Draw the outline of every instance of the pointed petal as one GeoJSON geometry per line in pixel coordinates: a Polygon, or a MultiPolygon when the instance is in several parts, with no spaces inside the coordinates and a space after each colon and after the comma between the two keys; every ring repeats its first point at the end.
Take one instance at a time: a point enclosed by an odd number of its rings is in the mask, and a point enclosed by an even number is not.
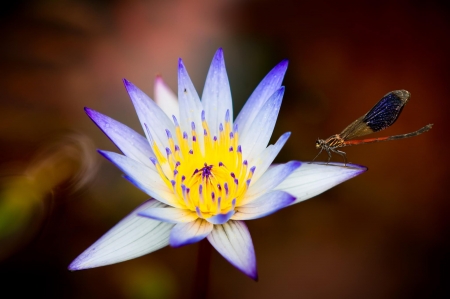
{"type": "Polygon", "coordinates": [[[262,107],[272,94],[281,87],[282,81],[286,72],[288,64],[288,60],[283,60],[269,72],[266,76],[260,83],[254,91],[246,103],[237,117],[235,123],[239,125],[239,130],[242,132],[248,129],[248,128],[253,122],[256,116],[259,112],[262,107]]]}
{"type": "Polygon", "coordinates": [[[273,213],[291,204],[295,201],[295,197],[286,192],[280,191],[273,191],[263,195],[250,203],[236,208],[237,212],[233,216],[231,219],[236,220],[248,220],[260,218],[264,217],[273,213]]]}
{"type": "Polygon", "coordinates": [[[109,117],[89,108],[85,107],[85,112],[93,121],[111,140],[126,156],[138,161],[151,168],[155,167],[150,161],[149,157],[155,157],[148,142],[144,137],[125,125],[109,117]]]}
{"type": "Polygon", "coordinates": [[[241,133],[240,142],[242,149],[244,159],[260,154],[267,146],[273,131],[278,115],[284,93],[284,87],[281,87],[268,99],[259,112],[250,126],[243,130],[239,129],[241,133]]]}
{"type": "Polygon", "coordinates": [[[345,166],[341,163],[331,163],[327,164],[323,163],[311,163],[305,162],[279,185],[275,189],[284,191],[289,193],[296,197],[296,201],[292,203],[294,204],[315,196],[347,180],[365,172],[367,168],[363,166],[352,164],[348,164],[345,166]]]}
{"type": "Polygon", "coordinates": [[[280,184],[283,181],[294,171],[299,168],[302,163],[298,161],[290,161],[290,162],[283,164],[278,165],[268,170],[255,184],[251,185],[245,196],[244,201],[243,199],[242,204],[247,204],[258,198],[269,191],[270,191],[280,184]]]}
{"type": "Polygon", "coordinates": [[[162,207],[165,205],[152,198],[141,205],[122,220],[79,256],[70,264],[69,269],[73,271],[108,265],[128,260],[150,253],[168,245],[170,231],[174,225],[167,223],[152,220],[137,216],[137,213],[156,207],[162,207]]]}
{"type": "Polygon", "coordinates": [[[165,129],[173,133],[176,131],[173,123],[157,105],[142,91],[130,82],[124,79],[124,84],[135,108],[144,131],[149,141],[154,140],[161,151],[170,145],[169,144],[165,129]],[[148,131],[149,131],[152,137],[148,136],[148,131]]]}
{"type": "Polygon", "coordinates": [[[224,214],[218,214],[209,218],[205,219],[209,222],[213,224],[223,224],[226,222],[234,215],[235,211],[234,208],[232,211],[231,209],[228,213],[224,214]]]}
{"type": "Polygon", "coordinates": [[[175,225],[171,232],[170,237],[170,245],[173,247],[178,247],[198,242],[208,236],[213,229],[213,224],[208,222],[203,219],[199,219],[188,223],[179,223],[175,225]]]}
{"type": "Polygon", "coordinates": [[[255,166],[256,168],[255,172],[253,176],[251,185],[259,179],[266,171],[270,167],[272,163],[287,141],[291,134],[289,131],[280,137],[274,145],[269,146],[253,159],[250,160],[249,165],[251,166],[255,166]]]}
{"type": "Polygon", "coordinates": [[[178,100],[174,92],[166,85],[161,76],[157,76],[154,83],[154,95],[156,104],[160,107],[170,120],[172,120],[172,114],[179,120],[179,107],[178,100]]]}
{"type": "MultiPolygon", "coordinates": [[[[186,131],[188,134],[191,130],[191,123],[194,122],[197,128],[201,128],[202,121],[201,120],[201,116],[203,109],[202,104],[184,65],[181,59],[179,59],[178,72],[178,96],[180,111],[180,124],[182,131],[186,131]]],[[[197,131],[197,139],[199,143],[201,149],[203,149],[204,135],[202,134],[203,130],[201,132],[197,131]]]]}
{"type": "Polygon", "coordinates": [[[149,209],[138,213],[139,216],[147,217],[155,220],[172,223],[185,223],[195,221],[198,217],[196,213],[189,210],[173,208],[155,208],[149,209]]]}
{"type": "Polygon", "coordinates": [[[157,172],[130,158],[116,153],[99,150],[99,153],[115,165],[122,171],[123,171],[128,179],[144,192],[158,200],[174,207],[181,208],[173,192],[165,184],[157,172]]]}
{"type": "Polygon", "coordinates": [[[208,235],[207,239],[218,252],[234,266],[252,279],[257,280],[258,277],[256,265],[256,259],[251,237],[247,227],[243,221],[228,221],[227,223],[220,225],[215,225],[213,231],[208,235]]]}
{"type": "Polygon", "coordinates": [[[212,136],[218,136],[219,123],[225,123],[225,115],[228,109],[230,115],[230,119],[232,122],[233,118],[232,101],[230,87],[227,75],[222,48],[219,48],[215,54],[210,67],[205,84],[202,96],[202,102],[205,112],[206,119],[212,136]]]}

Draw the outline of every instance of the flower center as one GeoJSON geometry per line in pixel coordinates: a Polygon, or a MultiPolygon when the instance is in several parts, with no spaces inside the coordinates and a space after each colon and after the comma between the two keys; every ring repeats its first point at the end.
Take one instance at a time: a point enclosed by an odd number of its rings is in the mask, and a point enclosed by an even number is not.
{"type": "Polygon", "coordinates": [[[173,138],[170,131],[166,130],[169,146],[165,150],[167,155],[163,155],[157,144],[153,140],[152,147],[156,157],[151,159],[164,182],[175,194],[179,204],[185,208],[196,212],[201,218],[208,218],[215,215],[228,213],[241,201],[251,182],[255,167],[248,168],[247,160],[242,161],[242,149],[239,143],[238,127],[235,125],[232,131],[228,110],[225,116],[225,124],[220,123],[219,127],[218,136],[211,136],[209,128],[205,118],[205,114],[202,110],[202,118],[203,138],[198,138],[195,123],[191,122],[191,133],[182,132],[177,120],[173,115],[177,138],[173,138]]]}
{"type": "Polygon", "coordinates": [[[202,179],[205,180],[205,179],[208,180],[212,174],[211,171],[212,167],[214,166],[212,165],[208,165],[205,163],[203,168],[201,169],[202,175],[202,179]]]}

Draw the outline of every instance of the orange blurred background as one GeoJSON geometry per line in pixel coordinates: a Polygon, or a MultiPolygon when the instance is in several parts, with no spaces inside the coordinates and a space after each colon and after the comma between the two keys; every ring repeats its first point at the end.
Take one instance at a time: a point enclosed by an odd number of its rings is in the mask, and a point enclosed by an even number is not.
{"type": "Polygon", "coordinates": [[[314,140],[338,133],[348,124],[365,113],[388,91],[405,88],[413,95],[396,125],[376,136],[393,135],[414,131],[429,123],[435,123],[431,131],[416,138],[347,148],[346,153],[351,162],[368,166],[370,171],[315,198],[262,219],[248,222],[256,250],[260,280],[256,283],[243,275],[214,251],[212,261],[208,294],[212,298],[450,298],[449,252],[450,204],[445,186],[449,181],[448,172],[450,68],[450,8],[442,1],[310,1],[175,1],[62,1],[22,1],[8,3],[1,12],[0,79],[0,282],[3,294],[14,294],[14,299],[35,296],[46,298],[190,298],[194,281],[198,244],[177,249],[167,248],[134,260],[106,267],[76,272],[66,270],[69,263],[147,197],[121,177],[120,171],[99,156],[94,149],[118,150],[84,114],[84,105],[97,110],[142,132],[136,115],[121,80],[124,76],[152,97],[154,75],[161,74],[172,89],[177,90],[177,58],[182,57],[200,94],[211,59],[217,47],[223,47],[235,106],[235,115],[264,75],[283,58],[291,61],[284,82],[286,93],[272,141],[287,131],[294,133],[276,161],[298,160],[309,161],[316,155],[314,140]]]}

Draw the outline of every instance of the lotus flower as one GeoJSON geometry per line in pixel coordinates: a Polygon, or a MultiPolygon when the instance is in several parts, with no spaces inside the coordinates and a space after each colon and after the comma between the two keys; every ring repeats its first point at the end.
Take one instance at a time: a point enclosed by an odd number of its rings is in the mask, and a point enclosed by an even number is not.
{"type": "Polygon", "coordinates": [[[71,263],[69,270],[77,270],[113,264],[141,256],[167,246],[178,247],[197,242],[206,238],[219,253],[240,271],[256,280],[257,272],[255,253],[251,237],[244,221],[264,217],[283,208],[313,197],[340,183],[366,171],[365,167],[349,164],[304,163],[297,161],[291,161],[284,164],[271,165],[291,134],[286,132],[272,145],[268,145],[277,119],[285,88],[281,84],[289,62],[283,61],[273,68],[256,88],[234,122],[231,93],[223,56],[223,50],[219,49],[212,60],[201,99],[198,95],[180,58],[178,65],[178,99],[159,76],[155,82],[155,102],[128,80],[123,81],[135,108],[146,138],[123,124],[89,108],[85,109],[87,114],[106,135],[113,141],[123,154],[99,150],[100,154],[118,167],[129,181],[151,197],[127,216],[71,263]]]}

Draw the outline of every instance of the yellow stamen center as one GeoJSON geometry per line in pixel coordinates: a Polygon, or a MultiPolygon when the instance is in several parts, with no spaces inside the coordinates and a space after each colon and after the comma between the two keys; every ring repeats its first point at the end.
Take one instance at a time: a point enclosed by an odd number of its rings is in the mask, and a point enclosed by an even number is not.
{"type": "Polygon", "coordinates": [[[228,110],[227,112],[224,125],[220,124],[218,136],[211,136],[204,112],[202,112],[202,126],[204,138],[203,150],[199,142],[195,124],[191,123],[191,133],[182,132],[177,120],[173,115],[176,139],[174,140],[170,131],[166,130],[169,146],[164,150],[159,149],[156,143],[152,141],[152,146],[156,159],[151,159],[161,177],[169,188],[175,193],[179,204],[185,208],[195,212],[202,218],[208,218],[215,215],[229,213],[241,201],[250,183],[255,167],[248,168],[247,160],[242,161],[242,150],[239,144],[239,136],[236,125],[232,131],[228,110]],[[165,150],[166,155],[162,154],[165,150]]]}

